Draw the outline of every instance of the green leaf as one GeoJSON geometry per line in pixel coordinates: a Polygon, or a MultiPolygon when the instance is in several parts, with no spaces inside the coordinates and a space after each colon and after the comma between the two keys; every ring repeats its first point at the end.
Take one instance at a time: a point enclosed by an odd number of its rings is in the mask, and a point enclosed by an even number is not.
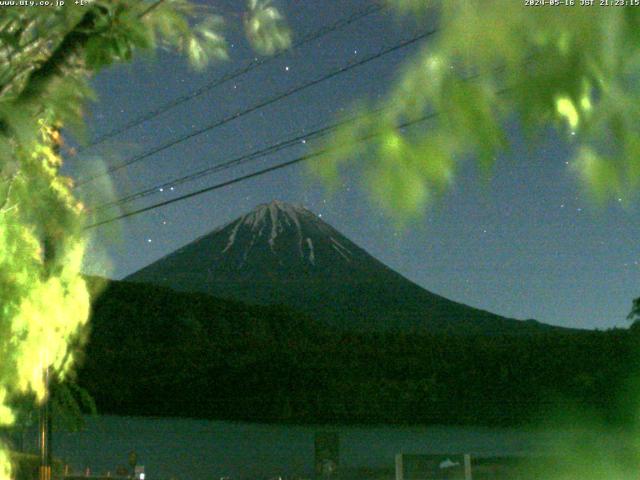
{"type": "Polygon", "coordinates": [[[193,37],[188,41],[188,47],[187,51],[190,62],[195,68],[200,69],[204,68],[207,63],[207,58],[206,53],[202,45],[197,38],[193,37]]]}
{"type": "Polygon", "coordinates": [[[284,17],[276,7],[275,8],[270,0],[249,0],[249,11],[245,23],[245,32],[253,48],[260,53],[266,55],[270,55],[289,47],[291,43],[292,34],[285,21],[284,17]]]}

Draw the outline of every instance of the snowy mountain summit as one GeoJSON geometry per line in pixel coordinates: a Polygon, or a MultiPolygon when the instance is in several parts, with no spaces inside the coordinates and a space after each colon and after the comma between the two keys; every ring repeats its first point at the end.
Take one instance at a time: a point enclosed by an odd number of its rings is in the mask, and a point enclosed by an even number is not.
{"type": "Polygon", "coordinates": [[[365,270],[389,270],[383,265],[305,207],[277,201],[259,205],[251,211],[187,245],[132,275],[129,279],[138,282],[159,283],[180,290],[194,290],[222,294],[230,288],[253,289],[252,298],[260,302],[271,302],[272,293],[262,295],[258,290],[269,289],[274,282],[299,285],[303,278],[305,282],[320,280],[343,281],[365,270]],[[254,288],[258,284],[263,284],[264,288],[254,288]]]}
{"type": "Polygon", "coordinates": [[[328,262],[340,260],[350,262],[353,254],[342,235],[304,207],[275,200],[270,203],[260,205],[250,212],[214,232],[228,234],[227,242],[221,253],[235,255],[238,260],[237,267],[241,269],[256,256],[261,261],[266,261],[262,251],[268,244],[268,249],[280,265],[297,261],[303,264],[316,265],[316,260],[328,262]]]}
{"type": "Polygon", "coordinates": [[[530,331],[546,327],[536,322],[524,322],[508,319],[463,305],[434,294],[415,284],[370,255],[308,209],[279,201],[258,206],[249,212],[129,276],[126,280],[167,286],[180,291],[202,292],[247,303],[284,305],[301,311],[318,320],[337,327],[352,329],[453,331],[502,333],[515,330],[530,331]]]}

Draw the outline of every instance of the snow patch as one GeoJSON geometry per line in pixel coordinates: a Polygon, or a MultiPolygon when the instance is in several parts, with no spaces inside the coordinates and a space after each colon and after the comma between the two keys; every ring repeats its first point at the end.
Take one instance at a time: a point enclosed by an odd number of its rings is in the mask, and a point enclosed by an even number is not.
{"type": "Polygon", "coordinates": [[[275,245],[286,231],[287,237],[287,242],[292,241],[297,245],[299,258],[304,262],[316,265],[315,249],[318,245],[307,234],[306,230],[309,226],[310,221],[313,225],[313,230],[320,232],[329,238],[329,244],[346,262],[352,262],[353,254],[347,246],[340,240],[332,235],[335,231],[318,219],[314,214],[302,207],[278,201],[274,201],[267,204],[262,204],[235,222],[230,233],[223,253],[239,246],[238,233],[241,229],[251,231],[247,242],[242,241],[241,264],[245,264],[253,248],[266,241],[273,255],[279,255],[275,245]],[[297,235],[297,242],[292,237],[297,235]]]}
{"type": "Polygon", "coordinates": [[[311,239],[307,237],[306,240],[307,244],[309,248],[309,260],[311,264],[315,265],[315,259],[314,248],[313,243],[311,239]]]}
{"type": "Polygon", "coordinates": [[[298,248],[300,257],[304,258],[302,228],[298,214],[305,210],[279,201],[274,201],[268,204],[263,204],[258,207],[250,214],[251,218],[246,221],[250,226],[254,230],[260,229],[260,235],[265,228],[268,218],[271,222],[271,227],[268,239],[268,243],[272,252],[276,254],[275,247],[275,243],[279,234],[287,230],[287,228],[295,224],[296,232],[298,239],[298,248]]]}
{"type": "Polygon", "coordinates": [[[289,212],[287,213],[288,217],[292,220],[296,227],[296,233],[298,237],[298,246],[300,257],[302,258],[304,257],[302,244],[303,238],[302,230],[300,222],[298,217],[296,213],[292,208],[288,208],[289,212]]]}
{"type": "Polygon", "coordinates": [[[227,244],[223,250],[222,249],[222,253],[226,252],[232,247],[234,243],[239,229],[242,224],[242,222],[238,221],[232,230],[231,235],[230,233],[229,238],[227,244]]]}
{"type": "Polygon", "coordinates": [[[275,253],[274,244],[275,244],[275,240],[278,234],[278,230],[279,225],[278,220],[278,210],[276,205],[272,202],[268,207],[269,212],[272,226],[270,236],[268,242],[273,253],[275,253]]]}
{"type": "Polygon", "coordinates": [[[334,237],[330,237],[332,244],[333,249],[337,251],[346,261],[351,262],[351,257],[350,259],[351,254],[350,250],[343,245],[337,240],[334,237]]]}

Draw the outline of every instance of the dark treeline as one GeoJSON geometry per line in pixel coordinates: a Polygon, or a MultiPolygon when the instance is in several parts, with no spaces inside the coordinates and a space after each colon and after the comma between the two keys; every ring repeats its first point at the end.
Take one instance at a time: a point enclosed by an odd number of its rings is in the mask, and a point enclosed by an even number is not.
{"type": "Polygon", "coordinates": [[[331,330],[285,307],[256,307],[196,294],[180,294],[159,287],[113,282],[94,303],[91,336],[78,382],[94,396],[100,413],[290,422],[495,424],[514,425],[538,420],[564,409],[586,411],[612,423],[625,423],[636,417],[632,406],[634,373],[640,373],[636,336],[628,330],[551,332],[521,335],[431,335],[427,333],[353,333],[331,330]]]}

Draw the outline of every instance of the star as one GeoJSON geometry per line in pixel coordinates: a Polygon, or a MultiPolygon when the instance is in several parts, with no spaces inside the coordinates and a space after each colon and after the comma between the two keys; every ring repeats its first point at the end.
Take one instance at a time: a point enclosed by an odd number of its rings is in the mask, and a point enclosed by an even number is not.
{"type": "Polygon", "coordinates": [[[152,239],[150,238],[148,238],[147,241],[147,243],[152,243],[152,239]]]}
{"type": "Polygon", "coordinates": [[[285,66],[284,70],[285,68],[285,72],[286,70],[287,72],[291,69],[290,68],[289,66],[285,66]]]}

